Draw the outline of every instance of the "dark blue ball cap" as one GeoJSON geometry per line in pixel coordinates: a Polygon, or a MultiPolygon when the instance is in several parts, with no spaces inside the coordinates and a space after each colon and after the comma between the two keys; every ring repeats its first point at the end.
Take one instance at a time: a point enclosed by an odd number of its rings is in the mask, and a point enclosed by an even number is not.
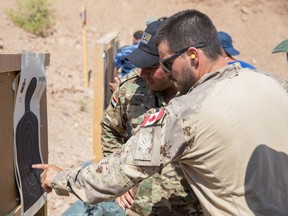
{"type": "Polygon", "coordinates": [[[222,47],[226,52],[232,56],[238,55],[241,53],[238,51],[233,47],[232,40],[231,36],[225,32],[221,31],[219,32],[218,33],[218,37],[220,41],[222,47]]]}
{"type": "Polygon", "coordinates": [[[158,50],[156,46],[154,44],[154,38],[158,29],[163,25],[164,21],[155,21],[150,24],[147,27],[142,35],[138,48],[126,57],[127,61],[128,60],[134,65],[139,68],[146,68],[151,66],[158,62],[160,60],[158,50]]]}

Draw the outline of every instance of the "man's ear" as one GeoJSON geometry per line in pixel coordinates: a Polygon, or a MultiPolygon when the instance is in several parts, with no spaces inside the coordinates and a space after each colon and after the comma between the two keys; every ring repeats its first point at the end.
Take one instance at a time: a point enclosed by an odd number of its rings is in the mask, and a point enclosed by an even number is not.
{"type": "Polygon", "coordinates": [[[198,56],[197,50],[195,48],[191,47],[187,50],[188,54],[189,55],[191,56],[189,57],[193,60],[195,60],[198,56]]]}

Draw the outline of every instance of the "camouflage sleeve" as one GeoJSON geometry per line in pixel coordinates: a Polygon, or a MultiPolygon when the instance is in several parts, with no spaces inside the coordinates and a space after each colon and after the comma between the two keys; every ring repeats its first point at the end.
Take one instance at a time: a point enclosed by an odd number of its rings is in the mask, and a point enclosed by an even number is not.
{"type": "Polygon", "coordinates": [[[118,87],[114,92],[111,98],[111,102],[108,106],[104,114],[101,124],[102,129],[101,133],[101,137],[102,149],[104,157],[106,157],[118,149],[122,148],[121,147],[125,142],[128,136],[126,131],[127,127],[125,123],[123,121],[123,116],[125,113],[121,104],[119,96],[120,88],[118,87]]]}
{"type": "Polygon", "coordinates": [[[68,195],[72,193],[85,202],[93,204],[112,199],[128,190],[138,183],[140,180],[148,177],[148,175],[142,172],[140,167],[135,166],[125,163],[127,154],[130,150],[132,142],[123,145],[121,150],[115,152],[109,156],[104,158],[97,164],[92,164],[86,167],[79,167],[73,170],[63,171],[57,174],[53,180],[52,187],[58,195],[68,195]]]}
{"type": "Polygon", "coordinates": [[[151,121],[147,121],[148,126],[144,125],[135,136],[131,137],[126,144],[122,146],[121,150],[115,152],[109,156],[103,159],[97,164],[93,164],[84,168],[78,168],[74,170],[60,172],[53,180],[52,186],[58,195],[65,195],[70,191],[84,201],[91,203],[96,203],[111,199],[125,192],[144,179],[149,177],[157,172],[161,172],[162,168],[173,160],[181,155],[188,147],[187,136],[184,134],[181,126],[175,115],[165,115],[157,122],[151,117],[151,121]],[[155,122],[154,124],[150,122],[155,122]]]}

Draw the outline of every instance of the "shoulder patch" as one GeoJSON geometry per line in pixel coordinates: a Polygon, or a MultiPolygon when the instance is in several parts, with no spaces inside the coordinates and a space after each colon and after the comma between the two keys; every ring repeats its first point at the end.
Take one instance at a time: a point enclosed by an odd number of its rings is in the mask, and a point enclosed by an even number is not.
{"type": "Polygon", "coordinates": [[[111,105],[114,109],[117,105],[118,103],[118,101],[114,95],[111,100],[111,105]]]}
{"type": "Polygon", "coordinates": [[[145,117],[143,122],[141,123],[141,127],[144,127],[153,125],[159,121],[163,116],[164,111],[162,110],[160,110],[160,111],[153,114],[149,115],[145,117]]]}

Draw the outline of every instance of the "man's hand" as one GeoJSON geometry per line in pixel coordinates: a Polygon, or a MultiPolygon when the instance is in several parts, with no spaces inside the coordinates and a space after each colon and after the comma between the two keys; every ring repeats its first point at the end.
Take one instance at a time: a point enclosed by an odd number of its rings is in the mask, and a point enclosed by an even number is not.
{"type": "Polygon", "coordinates": [[[55,165],[45,164],[35,164],[31,166],[33,167],[31,168],[38,169],[42,169],[43,171],[40,176],[41,178],[41,187],[42,187],[44,191],[48,193],[52,191],[52,187],[51,184],[55,176],[58,172],[62,171],[62,169],[55,165]]]}
{"type": "Polygon", "coordinates": [[[114,81],[113,83],[109,83],[109,89],[112,91],[110,92],[114,92],[118,86],[120,82],[120,80],[117,76],[116,78],[115,76],[114,81]]]}
{"type": "Polygon", "coordinates": [[[131,207],[133,204],[134,200],[133,189],[131,189],[125,193],[121,196],[116,198],[115,200],[120,207],[125,210],[127,208],[131,208],[131,207]]]}

